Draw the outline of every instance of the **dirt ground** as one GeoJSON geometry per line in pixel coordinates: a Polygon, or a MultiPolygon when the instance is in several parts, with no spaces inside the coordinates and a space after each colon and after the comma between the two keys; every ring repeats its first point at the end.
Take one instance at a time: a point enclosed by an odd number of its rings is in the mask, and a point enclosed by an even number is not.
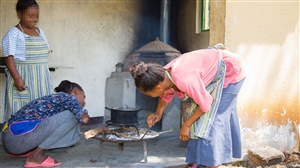
{"type": "MultiPolygon", "coordinates": [[[[125,143],[124,150],[120,151],[118,148],[118,144],[115,143],[105,142],[100,149],[100,145],[99,140],[93,138],[89,139],[85,139],[81,134],[81,139],[74,147],[67,148],[62,151],[48,151],[46,154],[56,159],[63,161],[63,165],[58,167],[65,168],[81,167],[114,168],[186,168],[185,160],[186,148],[180,147],[178,137],[175,133],[170,132],[168,133],[162,134],[155,138],[146,141],[147,143],[147,154],[148,162],[145,163],[143,144],[143,142],[125,143]]],[[[280,164],[264,166],[264,168],[300,168],[300,152],[284,152],[286,159],[280,164]]],[[[22,168],[27,158],[10,158],[0,145],[0,168],[22,168]]],[[[235,167],[242,167],[246,168],[249,167],[246,161],[234,161],[233,163],[221,165],[220,168],[235,167]]]]}
{"type": "MultiPolygon", "coordinates": [[[[272,165],[261,166],[261,167],[268,168],[300,168],[300,152],[290,152],[286,151],[285,153],[284,151],[285,158],[286,159],[282,162],[278,164],[272,165]]],[[[250,167],[247,163],[247,161],[242,162],[242,161],[238,162],[234,162],[230,164],[227,164],[220,166],[221,168],[224,167],[250,167]]]]}
{"type": "MultiPolygon", "coordinates": [[[[300,152],[284,152],[286,158],[285,159],[282,163],[273,165],[269,165],[258,167],[256,168],[300,168],[300,152]]],[[[234,162],[231,163],[227,164],[225,164],[218,167],[220,168],[250,168],[252,167],[247,164],[247,161],[238,161],[234,162]]],[[[174,166],[166,167],[167,168],[188,168],[186,164],[182,165],[174,166]]]]}

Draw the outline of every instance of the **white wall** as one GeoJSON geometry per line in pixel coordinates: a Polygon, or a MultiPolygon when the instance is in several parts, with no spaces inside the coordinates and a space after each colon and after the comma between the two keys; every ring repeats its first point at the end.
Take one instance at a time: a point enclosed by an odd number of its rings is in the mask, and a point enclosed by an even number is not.
{"type": "Polygon", "coordinates": [[[296,139],[297,131],[292,132],[294,123],[298,125],[300,121],[299,104],[299,1],[274,1],[270,2],[262,1],[226,1],[225,36],[225,43],[230,50],[238,54],[244,59],[247,72],[247,77],[239,96],[239,109],[242,127],[244,149],[246,150],[252,147],[264,145],[269,145],[281,150],[287,149],[291,150],[299,140],[296,139]]]}
{"type": "MultiPolygon", "coordinates": [[[[181,5],[179,19],[179,28],[180,46],[182,50],[189,51],[197,49],[198,44],[205,43],[207,40],[211,46],[217,43],[224,43],[230,51],[237,53],[244,61],[244,65],[247,72],[247,76],[238,98],[238,108],[241,126],[242,141],[243,147],[243,154],[247,154],[247,150],[251,148],[267,145],[272,146],[280,150],[291,150],[298,147],[299,139],[299,130],[295,129],[300,126],[299,95],[299,0],[285,1],[255,1],[243,0],[235,1],[231,0],[221,1],[210,1],[210,23],[209,40],[206,38],[199,38],[199,34],[194,33],[195,20],[194,22],[196,0],[182,0],[181,5]]],[[[200,48],[206,48],[205,45],[200,48]]]]}
{"type": "MultiPolygon", "coordinates": [[[[105,86],[106,79],[110,76],[112,71],[115,71],[115,65],[119,62],[123,62],[126,55],[130,54],[138,38],[136,34],[141,16],[140,11],[140,1],[124,0],[125,1],[113,0],[89,1],[73,0],[38,0],[40,7],[40,20],[38,25],[44,30],[50,45],[50,49],[54,51],[49,56],[49,66],[58,68],[55,72],[51,72],[54,87],[58,85],[61,80],[67,79],[71,81],[76,82],[82,86],[86,93],[86,107],[89,111],[90,116],[104,116],[105,86]]],[[[15,8],[16,0],[0,0],[1,9],[0,16],[1,14],[0,37],[2,38],[7,30],[18,23],[15,8]]],[[[1,80],[0,86],[6,85],[1,80]]]]}
{"type": "Polygon", "coordinates": [[[5,96],[5,81],[6,79],[4,73],[2,74],[0,74],[0,123],[3,123],[4,113],[4,102],[5,98],[4,100],[5,96]]]}

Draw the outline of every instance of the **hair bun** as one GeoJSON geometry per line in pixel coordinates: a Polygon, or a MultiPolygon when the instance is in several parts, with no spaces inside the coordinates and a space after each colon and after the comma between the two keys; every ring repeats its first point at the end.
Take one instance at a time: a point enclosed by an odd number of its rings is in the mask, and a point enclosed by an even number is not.
{"type": "Polygon", "coordinates": [[[58,85],[60,86],[55,87],[54,90],[56,92],[58,92],[65,91],[65,87],[66,88],[72,84],[73,83],[67,80],[62,80],[64,81],[60,81],[62,82],[58,85]]]}
{"type": "Polygon", "coordinates": [[[133,78],[137,78],[136,77],[141,75],[144,74],[147,70],[148,69],[147,65],[143,62],[139,62],[139,63],[134,64],[130,69],[131,74],[133,78]]]}

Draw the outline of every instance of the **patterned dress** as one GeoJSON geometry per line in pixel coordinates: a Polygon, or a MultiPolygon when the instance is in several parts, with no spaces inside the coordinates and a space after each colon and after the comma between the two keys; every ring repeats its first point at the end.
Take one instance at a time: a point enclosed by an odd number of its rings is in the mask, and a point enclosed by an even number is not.
{"type": "Polygon", "coordinates": [[[15,113],[11,117],[5,125],[2,136],[3,147],[9,152],[13,154],[20,154],[25,153],[38,147],[44,149],[50,149],[66,147],[73,145],[80,140],[79,132],[83,114],[88,113],[88,111],[82,107],[76,97],[66,93],[60,92],[57,93],[41,97],[28,103],[15,113]]]}
{"type": "MultiPolygon", "coordinates": [[[[7,121],[11,114],[15,113],[17,111],[23,106],[32,100],[53,93],[52,89],[52,85],[48,63],[48,44],[44,36],[40,36],[41,28],[38,32],[39,36],[29,36],[23,32],[17,32],[21,30],[15,30],[15,34],[22,33],[24,37],[25,41],[25,60],[15,59],[16,68],[19,74],[24,81],[26,89],[22,91],[18,91],[14,85],[14,81],[11,75],[7,69],[6,70],[7,79],[6,84],[4,118],[7,121]]],[[[4,56],[15,55],[18,51],[18,47],[22,46],[20,36],[15,35],[7,33],[3,40],[3,48],[4,56]],[[17,44],[13,44],[9,41],[13,41],[17,44]]]]}

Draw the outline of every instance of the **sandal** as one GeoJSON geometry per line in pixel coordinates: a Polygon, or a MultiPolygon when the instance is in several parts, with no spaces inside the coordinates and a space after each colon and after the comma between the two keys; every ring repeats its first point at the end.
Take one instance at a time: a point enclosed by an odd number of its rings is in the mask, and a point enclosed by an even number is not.
{"type": "Polygon", "coordinates": [[[187,166],[185,167],[190,168],[197,168],[196,164],[187,164],[187,166]]]}
{"type": "Polygon", "coordinates": [[[56,164],[55,161],[57,160],[55,160],[52,158],[48,156],[46,160],[39,164],[37,163],[25,163],[24,166],[26,168],[42,167],[52,167],[61,165],[62,163],[63,162],[59,161],[58,160],[56,164]]]}

